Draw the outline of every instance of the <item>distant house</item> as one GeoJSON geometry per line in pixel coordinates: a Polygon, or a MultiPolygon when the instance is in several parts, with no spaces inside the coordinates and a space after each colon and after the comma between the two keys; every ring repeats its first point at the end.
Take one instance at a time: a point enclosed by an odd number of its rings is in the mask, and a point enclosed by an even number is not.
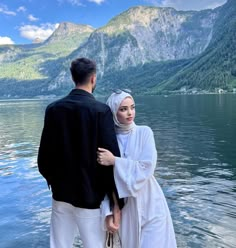
{"type": "Polygon", "coordinates": [[[219,88],[217,88],[216,90],[216,94],[217,93],[221,94],[225,92],[223,89],[219,88]]]}
{"type": "Polygon", "coordinates": [[[192,94],[197,94],[198,93],[198,89],[196,88],[192,88],[191,91],[192,94]]]}
{"type": "Polygon", "coordinates": [[[181,86],[180,92],[182,93],[186,93],[187,91],[187,89],[184,85],[182,88],[181,86]]]}
{"type": "Polygon", "coordinates": [[[223,89],[219,89],[218,92],[219,94],[224,93],[224,90],[223,89]]]}

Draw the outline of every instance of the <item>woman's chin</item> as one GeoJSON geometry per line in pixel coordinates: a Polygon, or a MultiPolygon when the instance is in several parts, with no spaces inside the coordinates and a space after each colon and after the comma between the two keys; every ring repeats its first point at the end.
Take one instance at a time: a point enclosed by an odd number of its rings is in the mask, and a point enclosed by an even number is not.
{"type": "Polygon", "coordinates": [[[131,125],[133,123],[133,119],[131,120],[126,120],[128,119],[124,120],[123,122],[120,122],[121,124],[126,125],[131,125]]]}
{"type": "Polygon", "coordinates": [[[127,119],[127,121],[125,125],[129,125],[133,123],[133,120],[129,121],[127,119]]]}

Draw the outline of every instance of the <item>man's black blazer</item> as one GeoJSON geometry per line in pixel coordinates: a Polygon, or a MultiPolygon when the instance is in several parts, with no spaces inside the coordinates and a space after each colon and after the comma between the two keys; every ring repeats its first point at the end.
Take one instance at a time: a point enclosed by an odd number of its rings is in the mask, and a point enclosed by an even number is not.
{"type": "MultiPolygon", "coordinates": [[[[100,147],[110,150],[116,156],[120,156],[118,145],[114,128],[113,117],[110,109],[107,105],[96,100],[93,95],[83,90],[77,89],[73,89],[68,96],[52,103],[47,108],[45,114],[44,126],[41,139],[38,156],[38,167],[40,172],[47,181],[48,185],[51,186],[53,197],[55,200],[69,203],[77,207],[92,209],[99,208],[101,202],[106,194],[111,198],[112,192],[115,192],[118,197],[115,185],[112,166],[102,166],[97,163],[97,149],[100,147]]],[[[123,200],[120,200],[119,204],[122,209],[123,200]]]]}

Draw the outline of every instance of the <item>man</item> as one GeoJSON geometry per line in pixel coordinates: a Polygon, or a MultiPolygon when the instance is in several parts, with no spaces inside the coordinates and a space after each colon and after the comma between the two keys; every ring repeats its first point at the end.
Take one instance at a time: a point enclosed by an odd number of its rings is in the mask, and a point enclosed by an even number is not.
{"type": "MultiPolygon", "coordinates": [[[[46,109],[44,125],[39,149],[38,160],[39,171],[43,175],[52,191],[52,208],[50,234],[50,248],[71,248],[78,228],[84,248],[104,248],[105,238],[105,233],[101,227],[100,205],[106,194],[112,204],[113,201],[112,194],[118,199],[117,191],[115,186],[112,167],[103,167],[97,163],[97,151],[98,147],[103,147],[112,151],[115,156],[120,156],[118,145],[115,134],[112,114],[108,106],[96,100],[92,94],[96,85],[96,64],[92,61],[86,58],[79,58],[72,61],[70,71],[76,87],[67,96],[50,104],[46,109]]],[[[121,209],[123,206],[123,200],[117,200],[121,209]]]]}

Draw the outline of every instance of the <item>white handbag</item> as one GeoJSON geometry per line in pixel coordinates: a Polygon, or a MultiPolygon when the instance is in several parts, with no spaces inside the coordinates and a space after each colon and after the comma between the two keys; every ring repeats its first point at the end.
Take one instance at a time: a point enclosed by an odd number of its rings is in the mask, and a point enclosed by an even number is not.
{"type": "Polygon", "coordinates": [[[106,235],[106,241],[105,248],[122,248],[121,241],[120,237],[118,232],[116,232],[113,234],[109,232],[107,232],[106,235]]]}

